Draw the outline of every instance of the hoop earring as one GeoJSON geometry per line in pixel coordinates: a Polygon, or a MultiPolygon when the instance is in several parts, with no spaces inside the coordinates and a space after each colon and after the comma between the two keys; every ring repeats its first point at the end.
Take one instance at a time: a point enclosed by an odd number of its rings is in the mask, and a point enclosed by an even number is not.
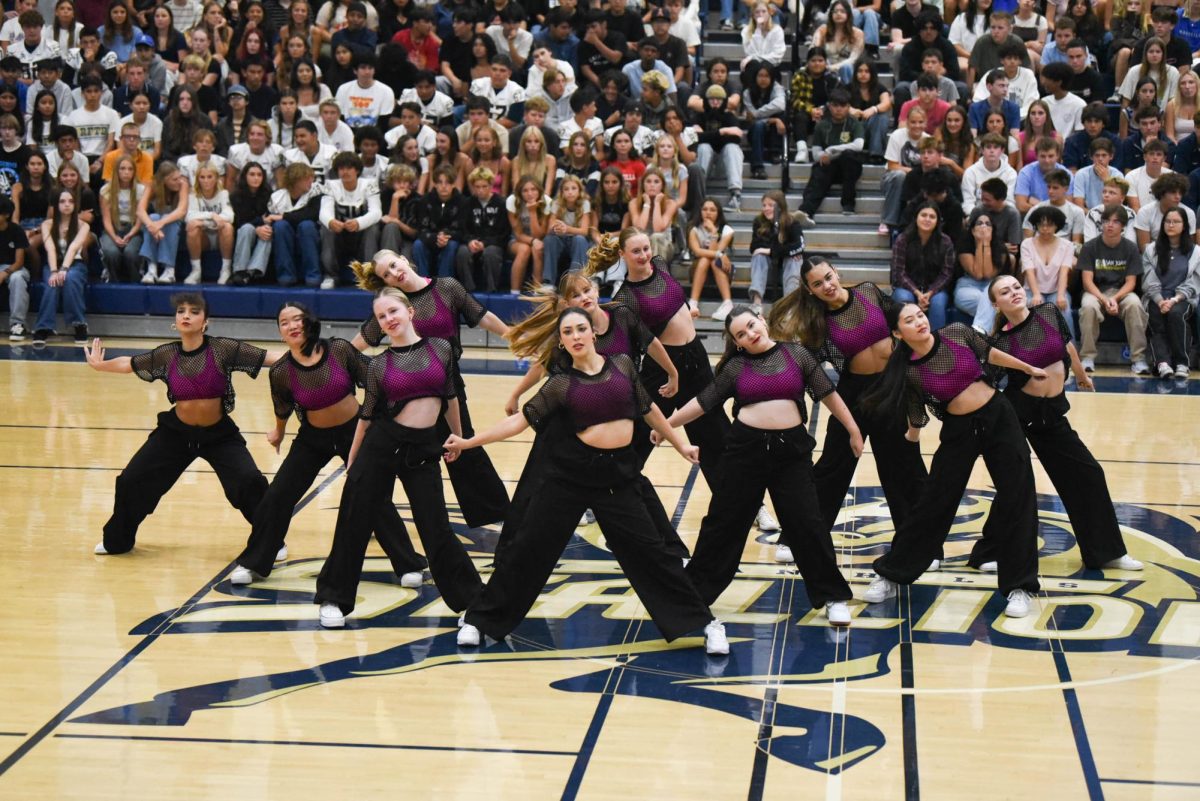
{"type": "Polygon", "coordinates": [[[561,350],[565,350],[565,346],[560,342],[557,347],[561,350]]]}
{"type": "Polygon", "coordinates": [[[170,330],[176,331],[178,330],[177,325],[173,322],[170,326],[170,330]]]}

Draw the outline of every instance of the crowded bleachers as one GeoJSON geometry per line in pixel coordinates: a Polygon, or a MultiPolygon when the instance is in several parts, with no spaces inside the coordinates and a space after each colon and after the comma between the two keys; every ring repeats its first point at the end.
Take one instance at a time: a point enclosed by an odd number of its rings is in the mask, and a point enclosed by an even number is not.
{"type": "MultiPolygon", "coordinates": [[[[0,250],[12,341],[87,336],[87,313],[146,313],[170,284],[204,284],[230,303],[223,317],[269,314],[278,287],[311,293],[324,309],[363,315],[348,265],[384,247],[409,255],[422,274],[457,276],[507,318],[520,313],[519,291],[579,268],[591,243],[630,224],[643,228],[690,292],[694,313],[716,324],[739,299],[762,305],[796,288],[799,260],[815,252],[833,259],[848,278],[891,284],[948,320],[989,321],[986,284],[999,270],[1025,278],[1032,293],[1073,311],[1085,361],[1097,360],[1096,329],[1121,337],[1115,309],[1152,266],[1143,254],[1119,282],[1109,253],[1089,261],[1116,204],[1129,219],[1120,233],[1145,251],[1169,247],[1162,226],[1171,207],[1185,206],[1186,242],[1197,241],[1193,209],[1200,203],[1200,148],[1196,148],[1197,81],[1190,67],[1200,44],[1200,8],[1124,0],[909,2],[655,2],[332,0],[88,3],[20,0],[0,34],[0,196],[0,250]],[[1071,244],[1071,254],[1039,251],[1043,206],[1055,207],[1065,221],[1051,233],[1071,244]],[[1063,291],[1050,288],[1049,263],[1062,265],[1063,291]],[[62,302],[66,331],[54,315],[62,302]]],[[[1195,275],[1168,267],[1163,286],[1184,296],[1177,310],[1141,303],[1148,325],[1178,339],[1168,321],[1193,318],[1195,275]]],[[[1178,375],[1191,341],[1138,348],[1134,337],[1127,359],[1136,372],[1178,375]]],[[[602,277],[611,292],[624,278],[619,264],[602,277]]]]}

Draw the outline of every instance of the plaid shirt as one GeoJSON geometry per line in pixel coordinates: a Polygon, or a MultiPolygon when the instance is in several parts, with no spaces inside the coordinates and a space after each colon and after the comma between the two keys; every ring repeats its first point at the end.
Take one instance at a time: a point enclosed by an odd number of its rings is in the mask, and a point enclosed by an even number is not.
{"type": "Polygon", "coordinates": [[[814,78],[805,70],[799,70],[793,77],[790,88],[792,111],[799,113],[811,113],[813,108],[823,106],[827,101],[829,92],[839,84],[837,77],[828,72],[814,78]]]}

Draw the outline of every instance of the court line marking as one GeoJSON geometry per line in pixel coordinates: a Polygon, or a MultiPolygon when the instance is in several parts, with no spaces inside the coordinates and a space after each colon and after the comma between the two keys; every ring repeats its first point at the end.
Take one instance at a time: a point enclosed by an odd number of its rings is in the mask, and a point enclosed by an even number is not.
{"type": "MultiPolygon", "coordinates": [[[[157,626],[48,721],[22,743],[0,763],[0,776],[2,776],[76,711],[122,670],[130,664],[165,632],[176,618],[190,611],[234,566],[236,562],[230,562],[213,578],[181,605],[161,620],[157,626]]],[[[344,467],[339,467],[299,502],[293,511],[293,518],[344,473],[344,467]]]]}
{"type": "Polygon", "coordinates": [[[168,736],[70,733],[57,733],[54,737],[68,739],[119,740],[195,743],[260,745],[282,745],[345,748],[366,748],[373,749],[489,753],[513,755],[561,756],[576,756],[576,752],[552,750],[420,745],[354,742],[311,741],[240,738],[192,737],[172,737],[168,736]]]}
{"type": "Polygon", "coordinates": [[[1169,781],[1150,779],[1131,779],[1101,778],[1100,781],[1104,783],[1124,784],[1147,785],[1175,787],[1200,787],[1200,782],[1173,781],[1169,781]]]}
{"type": "Polygon", "coordinates": [[[0,736],[19,737],[27,736],[27,732],[18,732],[0,731],[0,736]]]}

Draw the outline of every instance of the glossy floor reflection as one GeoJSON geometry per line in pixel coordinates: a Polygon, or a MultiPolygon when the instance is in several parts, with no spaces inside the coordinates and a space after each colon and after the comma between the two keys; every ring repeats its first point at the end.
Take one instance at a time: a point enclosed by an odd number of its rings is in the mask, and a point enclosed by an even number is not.
{"type": "MultiPolygon", "coordinates": [[[[732,645],[728,658],[705,657],[698,637],[665,644],[645,616],[594,526],[579,528],[529,619],[508,640],[465,651],[455,646],[456,619],[429,582],[419,590],[402,588],[373,544],[355,612],[344,631],[321,631],[310,595],[332,532],[341,484],[341,465],[331,463],[298,510],[288,540],[292,558],[263,583],[233,588],[227,574],[247,532],[205,463],[194,464],[143,527],[137,549],[127,557],[97,558],[89,552],[111,507],[113,480],[165,406],[163,388],[86,370],[73,348],[48,348],[30,359],[0,351],[0,376],[11,398],[0,431],[0,485],[7,553],[0,568],[9,603],[0,658],[0,798],[345,798],[400,791],[412,798],[1184,799],[1200,797],[1193,731],[1200,700],[1200,464],[1194,451],[1199,381],[1163,393],[1113,373],[1094,395],[1071,394],[1073,423],[1105,466],[1130,553],[1147,564],[1145,573],[1083,570],[1071,525],[1039,467],[1042,592],[1031,617],[1007,620],[992,577],[964,566],[993,498],[983,466],[973,475],[940,569],[881,605],[854,604],[854,626],[837,632],[810,610],[801,580],[772,558],[774,536],[751,531],[739,577],[716,605],[732,645]]],[[[893,531],[868,457],[833,533],[844,571],[860,595],[893,531]]],[[[660,448],[647,469],[690,545],[707,506],[708,488],[683,461],[660,448]]],[[[281,463],[263,436],[272,419],[266,384],[238,376],[236,419],[264,473],[281,463]]],[[[494,423],[515,380],[513,361],[480,357],[467,381],[478,427],[494,423]]],[[[464,527],[451,499],[451,522],[486,575],[497,532],[464,527]]],[[[503,478],[516,481],[528,439],[488,447],[503,478]]],[[[922,442],[927,457],[937,444],[934,426],[922,442]]]]}

